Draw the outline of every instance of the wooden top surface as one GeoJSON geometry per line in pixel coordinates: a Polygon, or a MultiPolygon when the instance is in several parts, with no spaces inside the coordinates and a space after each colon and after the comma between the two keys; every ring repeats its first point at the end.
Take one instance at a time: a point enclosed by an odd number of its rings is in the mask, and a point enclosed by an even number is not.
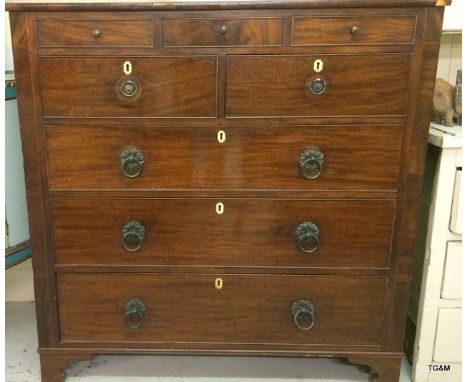
{"type": "Polygon", "coordinates": [[[221,0],[170,0],[162,1],[102,0],[98,2],[94,0],[53,0],[49,1],[37,0],[6,0],[6,10],[11,11],[67,11],[90,10],[101,10],[105,11],[116,10],[191,10],[242,9],[254,9],[309,8],[372,7],[388,7],[441,6],[449,5],[452,0],[221,0]]]}

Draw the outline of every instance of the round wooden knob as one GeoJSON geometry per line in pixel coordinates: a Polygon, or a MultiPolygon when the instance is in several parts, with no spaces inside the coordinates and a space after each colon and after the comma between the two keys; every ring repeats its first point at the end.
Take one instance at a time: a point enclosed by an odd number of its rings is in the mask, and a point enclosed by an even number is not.
{"type": "Polygon", "coordinates": [[[222,25],[220,29],[220,33],[223,35],[226,35],[228,32],[228,27],[226,25],[222,25]]]}
{"type": "Polygon", "coordinates": [[[353,26],[350,31],[351,33],[351,34],[355,35],[359,32],[360,28],[357,26],[353,26]]]}

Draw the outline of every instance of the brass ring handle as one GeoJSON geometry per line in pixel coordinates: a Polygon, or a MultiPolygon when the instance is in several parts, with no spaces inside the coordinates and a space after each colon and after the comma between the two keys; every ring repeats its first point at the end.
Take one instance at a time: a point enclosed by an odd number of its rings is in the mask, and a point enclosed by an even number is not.
{"type": "Polygon", "coordinates": [[[144,162],[144,157],[142,151],[134,147],[130,147],[125,149],[120,153],[121,169],[122,173],[127,177],[132,178],[137,177],[141,172],[143,168],[144,162]]]}
{"type": "Polygon", "coordinates": [[[316,78],[309,82],[309,86],[308,87],[311,93],[315,95],[319,95],[325,92],[327,85],[324,79],[316,78]]]}
{"type": "Polygon", "coordinates": [[[316,252],[319,248],[320,244],[320,240],[319,236],[320,232],[319,228],[317,224],[312,222],[303,222],[296,227],[295,231],[295,235],[298,249],[303,252],[310,254],[316,252]]]}
{"type": "Polygon", "coordinates": [[[359,32],[360,28],[357,26],[353,26],[350,30],[351,34],[355,35],[359,32]]]}
{"type": "Polygon", "coordinates": [[[136,81],[128,79],[128,80],[123,81],[120,86],[121,93],[126,97],[130,97],[134,96],[137,92],[138,88],[136,81]]]}
{"type": "Polygon", "coordinates": [[[144,226],[141,222],[135,220],[131,220],[124,224],[121,231],[122,237],[121,241],[124,249],[129,252],[135,252],[141,249],[146,234],[146,230],[144,226]]]}
{"type": "Polygon", "coordinates": [[[316,317],[315,316],[315,308],[313,304],[309,301],[305,299],[301,299],[292,303],[291,308],[291,312],[295,326],[299,329],[305,331],[310,330],[314,326],[316,317]],[[306,322],[311,322],[306,325],[302,324],[303,319],[302,321],[301,317],[304,317],[306,322]]]}
{"type": "Polygon", "coordinates": [[[135,298],[128,301],[125,305],[124,322],[127,327],[131,329],[136,329],[142,326],[147,308],[145,303],[141,299],[135,298]]]}
{"type": "Polygon", "coordinates": [[[311,147],[300,154],[298,162],[299,169],[304,178],[313,180],[319,177],[321,173],[324,163],[324,155],[320,149],[316,147],[311,147]]]}

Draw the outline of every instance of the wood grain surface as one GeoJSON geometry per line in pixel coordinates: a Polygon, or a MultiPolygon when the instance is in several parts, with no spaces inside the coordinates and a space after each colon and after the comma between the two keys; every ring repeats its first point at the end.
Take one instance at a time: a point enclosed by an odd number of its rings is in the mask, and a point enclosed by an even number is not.
{"type": "Polygon", "coordinates": [[[375,15],[370,16],[318,17],[293,17],[292,34],[292,45],[300,46],[330,44],[404,44],[413,43],[416,21],[415,16],[380,16],[375,15]],[[353,34],[353,27],[358,29],[353,34]]]}
{"type": "Polygon", "coordinates": [[[46,382],[63,381],[60,371],[69,361],[96,353],[213,354],[347,357],[352,363],[370,365],[373,378],[385,382],[398,380],[427,135],[444,7],[434,8],[436,0],[277,0],[238,2],[129,2],[7,4],[11,21],[32,244],[38,328],[43,377],[46,382]],[[312,255],[303,255],[298,249],[293,230],[302,221],[312,221],[320,226],[320,249],[312,255]],[[290,310],[292,301],[308,298],[316,306],[316,324],[310,332],[299,331],[294,325],[290,310]],[[130,219],[141,220],[147,231],[141,250],[131,255],[121,248],[122,225],[130,219]],[[316,146],[326,159],[319,179],[307,180],[299,173],[299,153],[316,146]],[[127,147],[138,147],[145,157],[142,175],[129,180],[121,172],[119,154],[127,147]],[[131,298],[142,298],[148,307],[142,328],[131,330],[124,325],[124,304],[131,298]],[[311,94],[308,87],[314,78],[325,81],[326,89],[322,95],[311,94]],[[124,97],[120,86],[129,79],[137,85],[136,96],[124,97]],[[132,74],[123,74],[124,61],[132,62],[132,74]],[[225,281],[222,290],[213,286],[217,276],[225,281]],[[323,62],[323,70],[313,70],[316,59],[323,62]],[[223,203],[224,214],[216,214],[216,203],[223,203]],[[216,138],[222,129],[226,139],[222,144],[216,138]]]}
{"type": "Polygon", "coordinates": [[[52,57],[40,57],[40,78],[43,112],[44,116],[65,117],[210,117],[216,117],[217,56],[200,56],[198,57],[161,57],[157,58],[131,57],[52,57]],[[125,98],[121,96],[119,82],[128,78],[138,81],[139,96],[125,98]],[[131,61],[133,70],[131,76],[123,73],[123,64],[127,61],[131,61]]]}
{"type": "MultiPolygon", "coordinates": [[[[153,10],[168,10],[172,11],[179,10],[215,10],[220,9],[225,10],[248,9],[304,9],[367,7],[429,7],[434,6],[440,2],[439,0],[322,0],[273,0],[239,1],[233,2],[220,0],[202,1],[190,1],[186,0],[168,1],[144,1],[122,0],[118,2],[114,0],[107,0],[96,2],[96,0],[83,0],[79,3],[69,0],[56,0],[47,2],[37,3],[36,0],[7,0],[6,5],[6,11],[78,11],[95,10],[102,11],[125,10],[123,11],[134,10],[148,11],[153,10]]],[[[442,5],[451,5],[451,0],[442,0],[442,5]]]]}
{"type": "Polygon", "coordinates": [[[36,20],[36,27],[37,45],[41,47],[154,47],[154,23],[152,18],[131,20],[114,18],[111,20],[104,20],[100,19],[88,20],[77,19],[61,20],[36,20]],[[93,31],[98,31],[99,35],[93,35],[93,31]]]}
{"type": "Polygon", "coordinates": [[[271,190],[375,190],[397,190],[402,127],[391,126],[318,126],[289,126],[213,128],[180,127],[162,128],[144,128],[57,126],[47,126],[47,137],[49,185],[53,190],[70,189],[198,189],[211,190],[215,189],[232,190],[244,189],[271,190]],[[298,164],[300,153],[312,147],[317,147],[324,155],[324,165],[320,176],[315,180],[306,179],[301,175],[298,164]],[[127,178],[122,174],[119,155],[126,147],[136,147],[143,153],[145,162],[141,174],[134,178],[127,178]],[[224,131],[226,141],[220,144],[217,137],[220,130],[224,131]]]}
{"type": "Polygon", "coordinates": [[[127,199],[101,200],[77,199],[58,199],[53,202],[54,229],[56,262],[61,265],[126,265],[130,266],[147,265],[211,266],[274,267],[306,267],[387,268],[393,227],[395,201],[390,200],[368,201],[276,200],[246,199],[161,199],[149,200],[127,199]],[[320,247],[313,255],[302,252],[298,249],[295,234],[296,226],[305,221],[315,222],[320,228],[320,247]],[[137,252],[127,252],[123,247],[121,230],[125,223],[135,219],[144,225],[146,233],[142,248],[137,252]],[[216,213],[216,205],[220,201],[224,206],[224,214],[216,213]]]}
{"type": "Polygon", "coordinates": [[[405,54],[339,55],[318,55],[248,56],[228,56],[226,66],[226,116],[231,117],[318,116],[405,115],[408,92],[411,63],[411,55],[405,54]],[[313,94],[307,89],[312,79],[320,79],[326,82],[325,92],[319,95],[313,94]],[[314,70],[314,62],[318,59],[323,60],[323,70],[317,74],[314,70]]]}
{"type": "Polygon", "coordinates": [[[386,281],[383,277],[239,275],[203,275],[171,274],[167,275],[129,274],[65,274],[58,274],[59,313],[62,343],[99,341],[116,344],[120,342],[138,342],[143,348],[146,344],[162,342],[219,342],[224,343],[307,344],[378,345],[380,340],[383,299],[386,281]],[[295,327],[290,310],[291,303],[300,299],[306,299],[314,304],[316,311],[316,323],[310,331],[302,331],[295,327]],[[125,303],[132,298],[139,298],[146,304],[147,309],[141,328],[129,330],[124,323],[125,303]],[[223,289],[215,289],[215,281],[218,277],[223,279],[223,289]]]}
{"type": "Polygon", "coordinates": [[[283,20],[280,18],[247,18],[241,18],[211,19],[207,18],[201,19],[194,18],[184,19],[166,19],[162,21],[163,35],[163,45],[167,47],[186,46],[202,47],[207,46],[261,46],[263,45],[278,46],[282,44],[282,30],[283,20]]]}

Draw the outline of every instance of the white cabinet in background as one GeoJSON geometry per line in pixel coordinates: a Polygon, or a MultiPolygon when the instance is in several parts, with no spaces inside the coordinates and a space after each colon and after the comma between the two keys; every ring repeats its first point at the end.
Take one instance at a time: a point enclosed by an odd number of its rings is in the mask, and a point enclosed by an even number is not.
{"type": "Polygon", "coordinates": [[[461,31],[463,22],[462,21],[464,13],[463,4],[467,0],[452,0],[451,6],[445,8],[444,20],[443,25],[443,31],[461,31]]]}
{"type": "Polygon", "coordinates": [[[461,127],[448,128],[438,125],[432,125],[429,137],[431,153],[439,150],[430,208],[424,263],[413,356],[413,382],[461,382],[461,334],[462,282],[462,237],[460,229],[461,213],[459,198],[461,194],[460,185],[462,171],[461,158],[461,127]]]}

